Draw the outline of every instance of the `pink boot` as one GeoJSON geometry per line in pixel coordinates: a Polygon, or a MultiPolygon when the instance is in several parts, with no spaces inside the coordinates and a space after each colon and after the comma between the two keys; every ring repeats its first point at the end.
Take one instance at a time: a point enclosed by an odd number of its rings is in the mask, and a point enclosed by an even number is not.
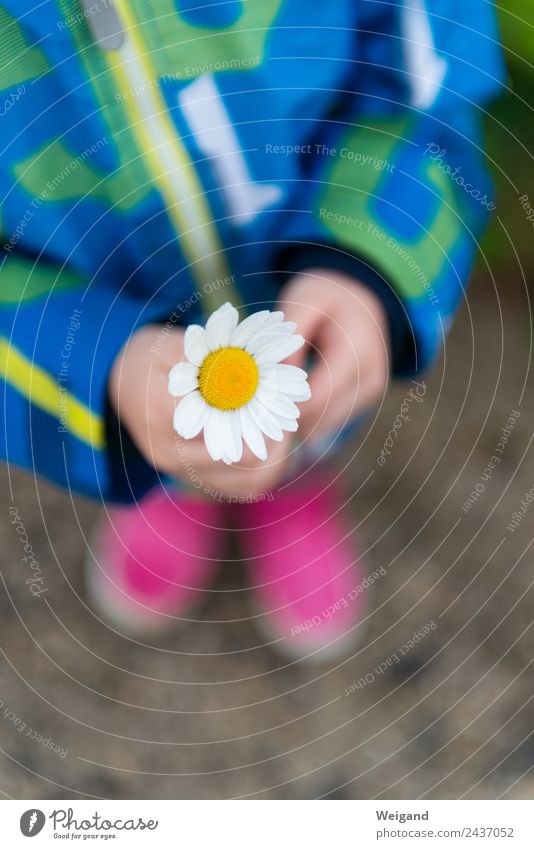
{"type": "Polygon", "coordinates": [[[362,568],[354,547],[354,535],[346,525],[340,512],[343,502],[330,486],[316,479],[301,486],[291,486],[274,493],[271,501],[267,500],[244,506],[237,518],[245,529],[238,535],[247,556],[251,583],[257,604],[257,625],[269,638],[275,648],[293,658],[321,661],[345,654],[360,637],[363,618],[368,608],[369,579],[362,568]]]}
{"type": "Polygon", "coordinates": [[[94,606],[107,620],[132,635],[162,630],[191,615],[191,611],[202,602],[215,571],[217,558],[223,549],[224,539],[219,507],[213,502],[158,488],[132,506],[110,508],[102,518],[93,536],[86,563],[86,579],[89,596],[94,606]]]}

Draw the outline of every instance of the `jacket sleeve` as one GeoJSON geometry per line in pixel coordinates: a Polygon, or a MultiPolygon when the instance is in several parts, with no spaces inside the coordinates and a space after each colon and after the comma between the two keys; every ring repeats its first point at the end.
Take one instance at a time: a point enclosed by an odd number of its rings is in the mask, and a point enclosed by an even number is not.
{"type": "Polygon", "coordinates": [[[119,439],[119,429],[109,412],[107,393],[108,376],[115,357],[131,333],[141,325],[156,319],[143,302],[111,285],[84,281],[67,269],[4,250],[0,257],[0,375],[2,380],[4,420],[0,449],[2,458],[78,493],[105,500],[129,500],[142,494],[155,481],[156,473],[133,447],[125,434],[119,439]]]}
{"type": "Polygon", "coordinates": [[[344,269],[376,290],[383,300],[390,321],[394,374],[409,377],[424,368],[439,350],[463,293],[487,219],[495,206],[482,152],[481,125],[486,103],[498,92],[504,77],[493,6],[485,0],[408,0],[384,4],[368,1],[358,4],[364,10],[358,22],[357,43],[344,105],[324,123],[314,145],[313,170],[302,183],[298,211],[287,223],[289,242],[284,258],[289,272],[316,265],[344,269]]]}

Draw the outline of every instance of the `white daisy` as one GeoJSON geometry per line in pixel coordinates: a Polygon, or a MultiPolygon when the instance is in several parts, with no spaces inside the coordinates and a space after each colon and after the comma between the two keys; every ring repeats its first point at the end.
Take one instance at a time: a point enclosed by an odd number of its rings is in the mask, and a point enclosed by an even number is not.
{"type": "Polygon", "coordinates": [[[203,430],[206,447],[212,458],[230,464],[241,459],[244,441],[255,456],[263,461],[267,456],[264,434],[275,441],[283,440],[283,431],[296,431],[300,412],[295,402],[306,401],[311,395],[306,372],[300,368],[280,362],[304,345],[304,337],[294,334],[296,323],[284,321],[284,312],[261,311],[251,315],[238,324],[238,311],[229,303],[225,303],[210,316],[205,328],[193,324],[187,327],[184,342],[186,362],[178,363],[169,371],[169,393],[175,397],[184,396],[176,408],[173,421],[175,431],[184,439],[192,439],[203,430]]]}

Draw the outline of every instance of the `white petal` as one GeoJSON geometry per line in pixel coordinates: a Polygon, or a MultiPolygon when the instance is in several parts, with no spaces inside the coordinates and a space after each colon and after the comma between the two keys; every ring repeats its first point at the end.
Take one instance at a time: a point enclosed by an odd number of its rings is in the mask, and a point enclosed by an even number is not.
{"type": "Polygon", "coordinates": [[[207,343],[211,351],[230,345],[230,341],[238,322],[238,311],[228,302],[227,302],[214,312],[207,321],[206,328],[207,343]]]}
{"type": "Polygon", "coordinates": [[[223,459],[227,462],[231,463],[238,462],[241,458],[243,449],[242,444],[240,420],[237,411],[224,411],[223,415],[224,453],[223,459]]]}
{"type": "Polygon", "coordinates": [[[306,381],[308,376],[305,370],[296,366],[287,364],[278,363],[275,364],[263,366],[260,371],[260,376],[270,379],[276,378],[283,382],[282,386],[288,381],[306,381]]]}
{"type": "Polygon", "coordinates": [[[264,439],[260,428],[255,422],[247,405],[238,410],[240,420],[242,437],[252,453],[260,460],[266,460],[267,456],[267,452],[264,439]]]}
{"type": "Polygon", "coordinates": [[[283,432],[276,419],[267,409],[254,398],[248,403],[248,408],[254,421],[263,433],[275,441],[281,441],[283,438],[283,432]]]}
{"type": "Polygon", "coordinates": [[[255,357],[257,365],[260,366],[277,363],[286,358],[301,348],[305,341],[303,337],[299,335],[291,335],[269,345],[260,351],[255,357]]]}
{"type": "Polygon", "coordinates": [[[232,335],[230,344],[236,347],[240,347],[246,343],[257,331],[266,326],[271,314],[268,310],[263,310],[258,312],[254,313],[243,320],[234,331],[232,335]]]}
{"type": "Polygon", "coordinates": [[[205,330],[198,325],[189,325],[185,330],[184,344],[185,354],[187,359],[196,366],[200,366],[210,352],[207,342],[205,330]]]}
{"type": "Polygon", "coordinates": [[[298,388],[290,386],[286,389],[284,393],[286,397],[295,402],[305,402],[311,398],[311,389],[307,381],[303,386],[298,388]]]}
{"type": "Polygon", "coordinates": [[[277,364],[273,365],[260,367],[260,385],[271,391],[280,391],[293,401],[303,401],[308,400],[311,396],[311,390],[307,380],[307,375],[305,371],[295,366],[284,364],[277,364]]]}
{"type": "Polygon", "coordinates": [[[256,335],[249,339],[243,347],[249,353],[254,356],[265,348],[272,344],[278,343],[284,340],[284,334],[274,333],[264,333],[256,335]]]}
{"type": "Polygon", "coordinates": [[[278,324],[283,321],[284,317],[284,311],[271,311],[269,318],[269,322],[271,326],[278,324]]]}
{"type": "Polygon", "coordinates": [[[268,323],[261,328],[261,333],[278,331],[285,332],[284,328],[288,325],[293,325],[293,322],[284,322],[284,312],[279,311],[269,313],[268,323]]]}
{"type": "Polygon", "coordinates": [[[209,406],[204,425],[204,439],[206,447],[212,459],[216,461],[222,459],[224,454],[223,433],[223,420],[224,412],[209,406]]]}
{"type": "Polygon", "coordinates": [[[181,362],[173,366],[169,372],[168,381],[168,392],[175,397],[184,395],[198,387],[198,367],[188,362],[181,362]]]}
{"type": "Polygon", "coordinates": [[[284,321],[279,323],[273,327],[273,330],[277,330],[278,332],[286,334],[293,333],[297,327],[297,323],[292,321],[284,321]]]}
{"type": "Polygon", "coordinates": [[[260,385],[256,393],[255,398],[276,417],[280,416],[287,419],[294,419],[300,417],[300,410],[290,399],[280,392],[271,392],[260,385]]]}
{"type": "Polygon", "coordinates": [[[277,417],[277,421],[281,428],[285,431],[292,432],[296,432],[298,429],[298,423],[296,419],[286,419],[281,417],[277,417]]]}
{"type": "Polygon", "coordinates": [[[283,333],[284,324],[280,325],[272,331],[259,333],[251,338],[244,347],[246,351],[253,355],[261,350],[271,344],[276,344],[285,340],[285,338],[293,332],[296,326],[296,323],[286,323],[291,325],[287,331],[283,333]]]}
{"type": "Polygon", "coordinates": [[[206,419],[209,409],[199,392],[195,391],[183,398],[176,408],[173,419],[173,425],[176,432],[185,439],[189,439],[195,436],[201,431],[206,419]]]}
{"type": "Polygon", "coordinates": [[[288,383],[281,389],[281,381],[273,381],[261,377],[259,385],[271,393],[281,393],[292,401],[299,402],[303,402],[307,400],[311,397],[311,389],[309,385],[306,381],[288,383]]]}
{"type": "Polygon", "coordinates": [[[282,311],[272,312],[265,309],[246,318],[238,327],[232,336],[231,344],[239,347],[243,347],[249,342],[260,334],[273,332],[283,326],[282,322],[284,315],[282,311]]]}
{"type": "Polygon", "coordinates": [[[270,366],[262,366],[260,369],[260,385],[271,392],[281,392],[293,401],[307,401],[311,396],[311,391],[310,386],[306,378],[306,372],[296,366],[292,366],[277,364],[270,366]]]}

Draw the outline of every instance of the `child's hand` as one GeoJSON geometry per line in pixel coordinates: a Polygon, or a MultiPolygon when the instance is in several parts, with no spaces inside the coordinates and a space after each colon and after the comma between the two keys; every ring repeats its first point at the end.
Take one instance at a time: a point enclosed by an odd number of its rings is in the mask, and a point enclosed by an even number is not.
{"type": "Polygon", "coordinates": [[[309,344],[291,357],[289,361],[309,370],[309,380],[312,391],[311,399],[302,405],[299,423],[299,437],[317,438],[332,433],[378,401],[386,388],[389,368],[388,331],[386,313],[379,298],[367,287],[342,272],[324,269],[312,269],[294,276],[283,289],[280,298],[280,308],[284,310],[286,319],[297,322],[298,332],[304,336],[309,344]],[[305,362],[310,350],[316,353],[310,370],[305,362]]]}
{"type": "Polygon", "coordinates": [[[151,465],[172,477],[189,481],[193,488],[212,497],[253,495],[268,491],[275,486],[284,475],[292,447],[291,435],[287,434],[282,443],[269,442],[269,459],[264,462],[257,460],[246,447],[242,461],[232,466],[213,461],[205,448],[202,435],[193,440],[184,440],[177,436],[172,426],[173,414],[177,401],[168,393],[168,375],[170,368],[184,357],[183,339],[184,331],[180,328],[174,328],[163,338],[160,325],[148,325],[134,333],[118,355],[113,365],[109,382],[109,392],[111,403],[122,425],[126,427],[140,452],[151,465]]]}

